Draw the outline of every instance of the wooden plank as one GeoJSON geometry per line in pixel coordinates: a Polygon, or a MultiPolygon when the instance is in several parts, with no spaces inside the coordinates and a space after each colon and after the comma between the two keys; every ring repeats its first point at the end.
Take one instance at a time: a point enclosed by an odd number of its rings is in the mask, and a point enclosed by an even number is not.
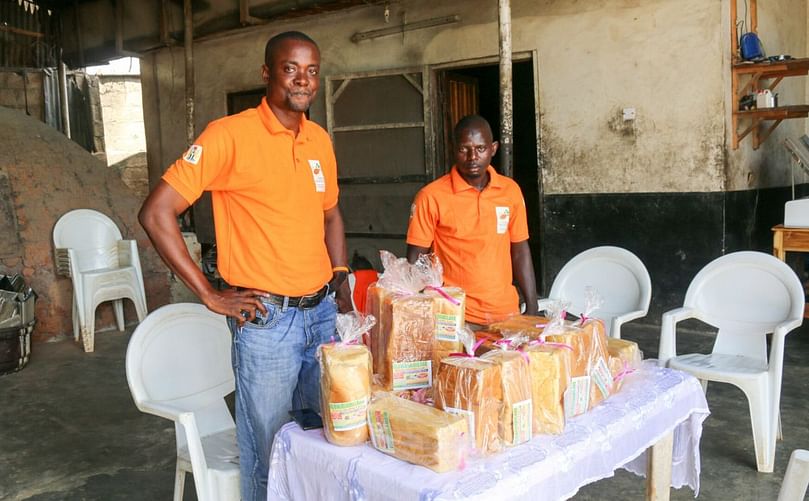
{"type": "Polygon", "coordinates": [[[424,128],[424,122],[401,122],[399,123],[395,123],[375,124],[365,125],[345,126],[333,127],[333,132],[346,132],[363,131],[376,130],[391,129],[414,128],[424,128]]]}
{"type": "Polygon", "coordinates": [[[646,501],[669,501],[670,497],[672,460],[673,436],[673,430],[662,438],[647,451],[647,464],[646,501]]]}
{"type": "Polygon", "coordinates": [[[375,184],[390,184],[413,183],[426,183],[428,179],[427,175],[402,175],[404,176],[370,177],[338,177],[338,185],[352,185],[375,184]]]}

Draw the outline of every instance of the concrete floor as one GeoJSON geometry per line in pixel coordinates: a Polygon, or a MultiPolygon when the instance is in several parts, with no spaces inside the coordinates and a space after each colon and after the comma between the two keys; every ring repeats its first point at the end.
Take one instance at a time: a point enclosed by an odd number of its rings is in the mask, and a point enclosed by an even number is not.
{"type": "MultiPolygon", "coordinates": [[[[96,353],[84,354],[78,344],[68,341],[35,345],[30,363],[20,372],[0,378],[0,500],[170,500],[172,495],[175,452],[173,425],[169,421],[138,412],[130,397],[124,371],[126,344],[131,333],[130,327],[124,335],[116,331],[96,333],[96,353]]],[[[808,406],[805,399],[809,382],[809,327],[802,327],[787,337],[782,403],[783,441],[778,443],[775,470],[772,474],[757,474],[747,403],[741,391],[729,385],[712,384],[709,388],[708,399],[712,414],[705,420],[702,442],[702,467],[700,500],[769,501],[776,499],[790,453],[794,448],[809,448],[808,406]]],[[[581,490],[573,499],[578,501],[601,500],[644,500],[644,480],[620,469],[614,477],[597,482],[581,490]]],[[[630,324],[624,328],[624,337],[639,342],[648,359],[657,355],[658,330],[630,324]]],[[[678,343],[686,351],[709,351],[712,338],[695,332],[678,334],[678,343]]],[[[692,500],[693,492],[686,488],[672,492],[672,500],[692,500]]],[[[186,485],[186,500],[195,499],[193,483],[189,475],[186,485]]]]}

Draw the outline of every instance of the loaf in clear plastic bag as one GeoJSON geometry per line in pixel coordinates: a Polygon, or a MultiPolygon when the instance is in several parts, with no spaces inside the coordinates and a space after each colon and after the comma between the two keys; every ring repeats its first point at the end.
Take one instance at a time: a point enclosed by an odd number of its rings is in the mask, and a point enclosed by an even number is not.
{"type": "Polygon", "coordinates": [[[423,279],[413,272],[413,267],[403,258],[398,258],[386,251],[381,251],[380,255],[385,269],[377,283],[369,287],[367,304],[371,314],[378,315],[378,324],[369,337],[372,353],[375,359],[374,370],[382,387],[393,391],[413,390],[431,387],[434,374],[433,357],[434,329],[434,300],[419,293],[424,287],[423,279]]]}
{"type": "Polygon", "coordinates": [[[500,367],[500,384],[502,392],[502,403],[499,422],[499,434],[505,446],[515,446],[530,440],[533,434],[533,412],[531,382],[529,370],[528,355],[518,350],[523,343],[523,338],[512,338],[500,344],[501,349],[493,350],[484,354],[480,359],[496,362],[500,367]]]}
{"type": "Polygon", "coordinates": [[[601,300],[595,291],[588,287],[585,293],[588,297],[586,310],[582,313],[580,322],[565,321],[566,309],[564,304],[558,303],[549,308],[550,320],[541,337],[546,341],[572,347],[571,378],[565,396],[565,412],[568,417],[582,414],[612,393],[612,377],[609,371],[607,343],[603,322],[590,316],[601,300]]]}
{"type": "Polygon", "coordinates": [[[464,329],[460,334],[467,353],[457,353],[442,359],[434,387],[434,401],[437,408],[451,413],[465,416],[469,420],[470,441],[475,453],[483,455],[499,451],[502,447],[499,431],[500,410],[502,405],[502,390],[500,365],[494,361],[477,358],[472,355],[475,349],[475,335],[468,329],[464,329]]]}
{"type": "Polygon", "coordinates": [[[643,355],[636,342],[623,339],[608,338],[609,365],[614,384],[613,392],[619,391],[625,378],[640,368],[643,359],[643,355]]]}
{"type": "Polygon", "coordinates": [[[468,430],[467,420],[462,416],[454,415],[429,406],[410,401],[387,392],[374,393],[369,404],[367,418],[372,444],[376,449],[402,460],[429,468],[439,473],[461,469],[464,465],[467,452],[468,430]]]}
{"type": "Polygon", "coordinates": [[[336,321],[337,331],[340,336],[340,341],[321,345],[318,349],[318,358],[320,362],[321,410],[324,426],[325,437],[331,443],[343,446],[360,445],[368,440],[368,432],[366,420],[367,408],[371,393],[372,362],[370,352],[366,346],[360,343],[361,338],[375,322],[374,317],[353,312],[346,314],[338,314],[336,321]]]}
{"type": "Polygon", "coordinates": [[[466,295],[463,289],[456,287],[444,287],[443,282],[443,267],[438,257],[434,254],[421,254],[413,266],[413,272],[424,285],[423,294],[433,299],[434,303],[434,324],[433,365],[434,371],[437,371],[441,360],[451,353],[463,351],[463,347],[459,335],[465,324],[466,295]]]}

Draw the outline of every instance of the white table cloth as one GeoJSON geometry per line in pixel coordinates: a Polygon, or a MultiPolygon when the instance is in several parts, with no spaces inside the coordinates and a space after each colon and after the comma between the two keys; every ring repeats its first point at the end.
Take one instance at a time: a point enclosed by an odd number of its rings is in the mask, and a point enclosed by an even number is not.
{"type": "Polygon", "coordinates": [[[585,414],[568,420],[564,433],[557,436],[541,435],[526,443],[487,458],[470,460],[462,471],[438,474],[424,467],[409,464],[377,451],[370,446],[340,447],[327,443],[321,430],[303,431],[296,423],[288,423],[277,433],[273,446],[268,486],[268,499],[301,501],[322,500],[413,500],[426,501],[450,499],[503,500],[553,500],[571,498],[583,485],[612,476],[616,469],[621,467],[639,475],[646,473],[646,449],[673,431],[671,486],[677,488],[688,485],[698,495],[700,466],[699,445],[703,422],[709,412],[703,391],[697,379],[682,372],[656,367],[656,361],[649,360],[641,369],[627,377],[621,390],[585,414]]]}

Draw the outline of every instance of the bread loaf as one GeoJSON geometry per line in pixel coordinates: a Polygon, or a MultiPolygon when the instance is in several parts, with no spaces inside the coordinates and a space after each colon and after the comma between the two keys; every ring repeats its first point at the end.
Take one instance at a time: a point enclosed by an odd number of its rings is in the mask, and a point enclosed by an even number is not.
{"type": "MultiPolygon", "coordinates": [[[[572,347],[571,379],[573,380],[573,390],[577,392],[586,385],[590,395],[588,408],[595,406],[612,392],[612,380],[609,374],[607,343],[602,320],[589,320],[583,326],[567,323],[564,332],[550,334],[544,337],[547,342],[564,344],[572,347]],[[589,378],[589,382],[584,383],[584,378],[589,378]]],[[[576,415],[584,411],[579,408],[580,411],[572,412],[568,408],[568,415],[576,415]]]]}
{"type": "Polygon", "coordinates": [[[431,407],[406,400],[387,393],[374,394],[368,409],[368,422],[373,446],[383,452],[405,461],[424,466],[440,473],[459,469],[463,464],[466,451],[467,420],[462,416],[453,415],[431,407]]]}
{"type": "Polygon", "coordinates": [[[470,439],[476,451],[481,454],[486,454],[499,451],[502,447],[498,429],[502,394],[500,366],[495,362],[469,357],[450,357],[442,360],[434,388],[435,407],[451,413],[462,414],[470,420],[470,439]]]}
{"type": "Polygon", "coordinates": [[[515,315],[502,321],[493,323],[488,326],[486,330],[506,336],[510,334],[521,333],[525,335],[530,339],[538,339],[549,321],[547,318],[539,316],[519,315],[515,315]]]}
{"type": "Polygon", "coordinates": [[[635,370],[639,368],[642,362],[642,354],[638,347],[637,343],[628,340],[612,338],[608,338],[607,346],[609,354],[609,365],[610,371],[613,377],[614,386],[613,391],[617,392],[622,385],[624,377],[628,371],[635,370]]]}
{"type": "Polygon", "coordinates": [[[422,295],[400,296],[390,295],[385,297],[381,311],[383,328],[389,328],[387,334],[382,336],[386,341],[386,346],[380,350],[383,381],[387,390],[398,391],[432,387],[434,372],[432,365],[434,332],[434,299],[422,295]]]}
{"type": "Polygon", "coordinates": [[[332,344],[320,345],[321,389],[321,413],[323,417],[325,437],[331,443],[343,446],[359,445],[368,440],[368,432],[366,420],[368,402],[371,394],[371,355],[367,347],[363,345],[332,344]]]}
{"type": "Polygon", "coordinates": [[[531,439],[533,426],[531,379],[526,355],[517,351],[494,350],[486,353],[481,359],[493,361],[500,365],[500,383],[502,390],[502,404],[498,429],[504,445],[509,446],[518,445],[531,439]]]}
{"type": "Polygon", "coordinates": [[[441,287],[439,291],[432,289],[425,289],[424,295],[434,299],[435,330],[433,350],[433,368],[434,372],[438,370],[441,360],[450,354],[463,351],[463,347],[458,334],[465,324],[466,293],[459,287],[441,287]],[[444,296],[450,296],[455,303],[444,296]]]}
{"type": "Polygon", "coordinates": [[[533,345],[525,348],[524,352],[529,358],[528,368],[530,377],[533,412],[533,434],[560,434],[564,431],[565,421],[565,415],[563,400],[570,378],[571,353],[568,349],[550,347],[546,345],[533,345]]]}

